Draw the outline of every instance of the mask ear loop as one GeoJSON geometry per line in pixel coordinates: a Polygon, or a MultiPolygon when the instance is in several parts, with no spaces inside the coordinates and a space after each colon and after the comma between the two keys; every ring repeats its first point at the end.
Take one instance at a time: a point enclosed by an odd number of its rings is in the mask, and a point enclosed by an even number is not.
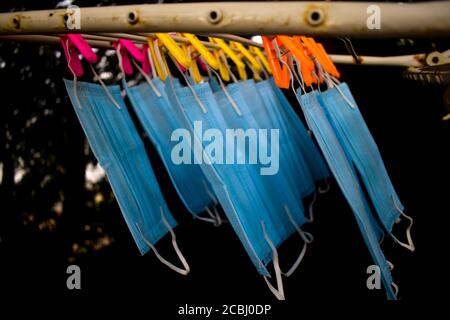
{"type": "Polygon", "coordinates": [[[218,80],[220,86],[225,95],[232,106],[233,108],[239,116],[242,116],[242,113],[240,109],[237,105],[236,103],[229,93],[224,84],[220,76],[215,70],[211,69],[211,70],[214,74],[218,80]]]}
{"type": "Polygon", "coordinates": [[[265,69],[261,61],[258,56],[255,56],[255,59],[260,66],[261,68],[262,74],[264,75],[264,79],[267,80],[269,79],[269,75],[265,69]]]}
{"type": "Polygon", "coordinates": [[[79,99],[78,92],[77,82],[77,78],[76,74],[72,68],[70,64],[71,60],[71,48],[69,44],[70,42],[69,38],[67,38],[66,42],[66,46],[68,53],[68,62],[67,64],[73,76],[73,88],[74,96],[79,108],[82,109],[81,103],[79,99]]]}
{"type": "Polygon", "coordinates": [[[273,46],[279,61],[286,66],[290,76],[290,80],[291,82],[290,86],[295,96],[297,97],[294,85],[294,76],[300,85],[301,91],[306,92],[306,88],[305,88],[303,79],[302,77],[297,75],[291,68],[288,63],[285,62],[282,58],[281,52],[276,41],[273,41],[273,46]]]}
{"type": "Polygon", "coordinates": [[[149,77],[135,61],[136,60],[132,59],[132,62],[134,65],[145,79],[146,81],[157,96],[157,97],[161,97],[161,93],[159,91],[153,83],[149,77]]]}
{"type": "MultiPolygon", "coordinates": [[[[90,65],[89,63],[90,68],[94,75],[94,80],[98,81],[101,85],[111,102],[113,103],[116,108],[120,110],[122,108],[121,107],[114,98],[109,91],[107,87],[95,70],[91,63],[90,65]]],[[[121,58],[119,58],[119,65],[123,73],[123,70],[121,64],[121,58]]],[[[116,52],[118,55],[118,57],[121,57],[117,49],[116,52]]],[[[120,47],[120,44],[117,46],[120,47]]]]}
{"type": "Polygon", "coordinates": [[[220,57],[224,63],[224,64],[228,71],[233,82],[234,83],[238,83],[238,81],[236,77],[232,71],[229,65],[226,57],[222,50],[219,50],[219,53],[220,57]]]}
{"type": "Polygon", "coordinates": [[[161,256],[155,247],[144,235],[138,223],[135,224],[141,236],[144,241],[152,250],[160,261],[174,271],[182,275],[187,275],[190,271],[190,267],[178,246],[175,234],[173,230],[164,215],[162,207],[160,207],[161,218],[163,223],[168,229],[171,235],[172,241],[172,245],[177,255],[183,266],[183,268],[178,267],[171,263],[161,256]]]}
{"type": "MultiPolygon", "coordinates": [[[[199,98],[189,80],[187,77],[180,68],[176,60],[169,51],[168,54],[171,59],[173,63],[176,67],[179,72],[181,73],[193,95],[195,99],[203,113],[205,113],[208,111],[207,110],[199,98]]],[[[173,90],[174,88],[172,81],[172,77],[169,77],[172,88],[173,90]]]]}
{"type": "Polygon", "coordinates": [[[279,264],[278,252],[272,241],[270,239],[266,231],[264,221],[261,220],[262,231],[266,241],[269,245],[272,251],[273,261],[274,271],[275,269],[276,285],[278,287],[274,287],[269,281],[267,276],[263,276],[266,283],[270,290],[275,296],[279,300],[285,300],[281,270],[279,264]]]}
{"type": "MultiPolygon", "coordinates": [[[[168,71],[167,69],[166,71],[166,64],[165,64],[161,55],[161,54],[158,43],[158,39],[155,39],[153,42],[153,46],[155,55],[162,70],[164,74],[164,77],[167,78],[169,74],[168,71]]],[[[177,64],[176,64],[177,66],[179,65],[177,64]]]]}
{"type": "Polygon", "coordinates": [[[150,48],[149,50],[148,48],[146,53],[149,60],[150,65],[151,69],[151,78],[154,79],[158,77],[155,66],[155,63],[152,56],[150,52],[150,48]]]}
{"type": "Polygon", "coordinates": [[[324,181],[326,184],[326,186],[323,190],[319,184],[318,189],[319,194],[323,194],[327,193],[330,189],[330,184],[327,178],[325,178],[324,181]]]}
{"type": "Polygon", "coordinates": [[[394,294],[396,298],[398,296],[399,288],[393,281],[391,284],[391,285],[394,290],[394,294]]]}
{"type": "Polygon", "coordinates": [[[313,194],[313,198],[310,203],[308,211],[309,211],[309,216],[307,220],[310,224],[311,223],[314,221],[314,212],[313,214],[314,209],[314,205],[316,201],[317,197],[317,192],[314,192],[313,194]]]}
{"type": "Polygon", "coordinates": [[[406,235],[408,243],[401,242],[401,241],[391,233],[391,236],[397,244],[413,252],[415,251],[415,246],[412,239],[411,234],[411,230],[413,223],[413,219],[409,216],[404,213],[399,207],[395,200],[394,196],[392,196],[392,199],[395,206],[402,216],[409,220],[409,224],[406,230],[406,235]]]}
{"type": "Polygon", "coordinates": [[[211,223],[215,226],[219,226],[218,225],[217,217],[215,215],[208,206],[204,206],[206,207],[204,208],[210,218],[199,216],[201,215],[197,215],[196,218],[202,221],[209,222],[207,223],[211,223]]]}
{"type": "Polygon", "coordinates": [[[304,244],[300,253],[296,261],[286,273],[282,272],[283,276],[289,277],[294,273],[302,261],[305,255],[307,247],[307,245],[311,243],[314,239],[314,237],[308,232],[301,230],[301,229],[295,221],[288,207],[284,206],[285,211],[290,221],[294,226],[296,230],[304,242],[304,244]]]}

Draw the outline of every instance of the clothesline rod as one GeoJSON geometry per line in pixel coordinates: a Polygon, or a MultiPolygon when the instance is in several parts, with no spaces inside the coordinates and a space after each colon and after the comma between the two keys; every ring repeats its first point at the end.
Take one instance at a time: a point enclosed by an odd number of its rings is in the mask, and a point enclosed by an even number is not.
{"type": "Polygon", "coordinates": [[[98,7],[90,7],[75,9],[59,9],[0,13],[0,34],[48,34],[74,32],[85,33],[106,33],[117,32],[124,33],[171,32],[208,33],[257,34],[290,34],[311,36],[376,38],[405,37],[450,37],[450,20],[448,16],[450,9],[450,1],[435,1],[415,3],[356,2],[290,1],[280,2],[267,1],[263,2],[235,2],[152,4],[98,7]]]}
{"type": "Polygon", "coordinates": [[[329,54],[330,57],[334,63],[339,64],[357,64],[366,65],[381,66],[379,65],[388,66],[411,67],[420,67],[424,66],[426,54],[423,54],[392,56],[381,57],[373,56],[357,56],[360,58],[360,62],[356,62],[352,55],[343,55],[329,54]]]}
{"type": "MultiPolygon", "coordinates": [[[[408,67],[418,67],[424,65],[423,61],[425,60],[425,54],[380,57],[368,56],[359,56],[361,59],[361,63],[356,63],[351,55],[340,55],[330,54],[330,58],[337,64],[351,64],[374,65],[399,66],[408,67]]],[[[0,35],[0,41],[8,41],[29,42],[47,44],[60,44],[59,37],[55,35],[0,35]]],[[[109,49],[113,49],[111,42],[112,38],[104,36],[86,34],[84,36],[87,42],[94,48],[109,49]]],[[[136,46],[141,47],[140,42],[136,46]]]]}

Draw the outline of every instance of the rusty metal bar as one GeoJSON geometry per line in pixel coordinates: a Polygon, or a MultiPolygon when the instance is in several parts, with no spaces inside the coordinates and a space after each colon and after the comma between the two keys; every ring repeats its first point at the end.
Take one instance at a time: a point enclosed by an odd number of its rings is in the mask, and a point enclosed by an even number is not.
{"type": "MultiPolygon", "coordinates": [[[[330,54],[330,58],[337,64],[350,64],[373,65],[395,66],[408,67],[420,67],[426,65],[425,61],[426,55],[424,54],[393,56],[382,57],[368,56],[359,56],[361,62],[357,64],[351,55],[338,55],[330,54]]],[[[31,42],[46,44],[59,44],[59,37],[55,35],[0,35],[0,41],[8,41],[31,42]]],[[[117,39],[117,37],[110,37],[103,35],[97,35],[83,34],[83,36],[90,45],[95,48],[112,49],[113,47],[111,43],[117,39]]],[[[146,41],[138,41],[138,47],[146,41]]]]}
{"type": "Polygon", "coordinates": [[[205,3],[155,4],[84,8],[78,9],[63,9],[4,13],[0,13],[0,34],[48,34],[74,32],[93,33],[119,32],[124,33],[159,32],[222,33],[245,34],[298,34],[316,36],[336,37],[340,36],[372,38],[383,37],[450,37],[450,1],[438,1],[422,3],[380,3],[358,2],[310,2],[290,1],[288,2],[227,2],[205,3]],[[367,26],[371,13],[368,7],[375,5],[380,11],[380,29],[372,29],[367,26]]]}
{"type": "Polygon", "coordinates": [[[380,57],[374,56],[357,56],[361,60],[357,61],[350,55],[339,55],[329,54],[330,57],[334,63],[339,64],[347,64],[370,65],[396,66],[409,67],[419,67],[424,66],[425,60],[426,55],[424,54],[393,56],[380,57]]]}

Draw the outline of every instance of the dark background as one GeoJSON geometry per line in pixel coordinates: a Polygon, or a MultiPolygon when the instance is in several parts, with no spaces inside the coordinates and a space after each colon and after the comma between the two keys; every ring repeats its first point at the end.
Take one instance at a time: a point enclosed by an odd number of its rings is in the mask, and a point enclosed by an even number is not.
{"type": "MultiPolygon", "coordinates": [[[[179,245],[189,262],[192,270],[188,277],[179,276],[161,264],[151,252],[141,258],[105,179],[89,190],[85,188],[84,172],[87,163],[95,163],[95,159],[86,147],[84,136],[63,86],[62,77],[70,78],[63,55],[57,56],[58,46],[0,42],[0,161],[3,165],[3,177],[0,188],[0,290],[12,295],[86,297],[93,300],[111,296],[147,299],[147,306],[176,314],[176,306],[186,303],[208,304],[235,303],[273,303],[281,310],[288,307],[294,310],[301,303],[306,305],[311,301],[351,301],[384,302],[384,290],[370,291],[366,288],[366,267],[372,264],[352,214],[334,181],[330,193],[318,197],[314,224],[308,227],[315,237],[299,270],[290,278],[285,280],[286,304],[277,303],[258,273],[229,225],[217,227],[192,219],[181,203],[155,151],[147,138],[143,135],[151,160],[169,206],[179,223],[176,232],[179,245]],[[66,269],[69,264],[78,264],[82,271],[82,291],[69,291],[66,287],[66,269]],[[14,182],[14,172],[20,166],[26,172],[19,184],[14,182]]],[[[448,284],[447,270],[449,235],[446,220],[449,213],[449,123],[440,120],[447,112],[444,101],[445,86],[423,84],[402,78],[403,68],[389,67],[339,66],[343,80],[348,83],[379,147],[390,175],[408,214],[414,218],[413,235],[417,250],[411,254],[388,239],[383,244],[387,258],[396,265],[392,275],[399,286],[401,301],[434,300],[445,297],[442,292],[448,284]]],[[[356,50],[361,55],[395,55],[448,49],[448,42],[437,40],[394,39],[390,40],[352,40],[356,50]]],[[[0,5],[2,11],[53,7],[58,2],[44,1],[30,4],[23,1],[5,2],[0,5]]],[[[280,250],[283,265],[290,264],[298,253],[301,243],[294,235],[280,250]]],[[[325,45],[330,52],[346,54],[344,44],[338,40],[326,40],[325,45]]],[[[164,238],[158,245],[160,251],[171,260],[175,259],[168,239],[164,238]]],[[[117,63],[113,55],[105,68],[117,72],[117,63]]],[[[80,1],[73,4],[88,6],[101,1],[80,1]]]]}

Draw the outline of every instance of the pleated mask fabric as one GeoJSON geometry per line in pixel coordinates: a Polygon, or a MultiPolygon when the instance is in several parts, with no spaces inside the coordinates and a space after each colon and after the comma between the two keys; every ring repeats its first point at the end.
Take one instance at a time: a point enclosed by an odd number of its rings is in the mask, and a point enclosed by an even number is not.
{"type": "Polygon", "coordinates": [[[382,233],[377,223],[373,218],[371,211],[368,205],[357,178],[356,173],[351,164],[323,110],[320,105],[315,91],[303,94],[299,91],[296,92],[302,109],[309,127],[313,132],[332,173],[339,185],[353,212],[365,242],[376,265],[380,268],[381,278],[389,299],[397,299],[392,287],[393,282],[387,261],[381,249],[378,241],[382,233]]]}
{"type": "MultiPolygon", "coordinates": [[[[270,245],[265,240],[261,225],[262,220],[268,229],[267,233],[274,244],[278,245],[280,240],[267,211],[263,206],[264,201],[259,196],[255,189],[251,175],[247,167],[243,165],[216,164],[212,161],[202,161],[200,166],[211,184],[216,195],[228,219],[258,271],[264,276],[270,276],[265,265],[272,260],[272,253],[270,245]]],[[[203,131],[213,129],[218,131],[225,137],[226,121],[220,113],[218,105],[208,83],[194,85],[193,88],[197,96],[205,107],[206,113],[202,111],[189,88],[178,88],[166,86],[167,94],[172,103],[178,107],[193,135],[197,141],[197,145],[206,149],[209,144],[204,142],[200,132],[194,125],[200,123],[203,131]]],[[[226,154],[224,149],[222,154],[226,154]]]]}
{"type": "Polygon", "coordinates": [[[146,239],[154,245],[168,232],[176,226],[176,222],[168,208],[162,194],[153,171],[142,142],[128,112],[121,95],[119,86],[108,86],[107,90],[119,105],[120,109],[114,105],[102,86],[95,84],[78,81],[75,93],[72,80],[65,80],[66,88],[80,122],[93,152],[102,167],[106,172],[109,181],[123,215],[141,254],[145,254],[150,248],[146,239]],[[81,105],[77,104],[78,99],[81,105]],[[170,228],[164,223],[167,222],[170,228]]]}
{"type": "Polygon", "coordinates": [[[346,150],[351,160],[359,172],[376,211],[385,229],[391,233],[394,222],[399,218],[401,212],[404,208],[400,201],[391,181],[388,174],[376,143],[371,134],[348,87],[344,82],[334,87],[329,89],[319,95],[319,100],[341,144],[346,150]]]}
{"type": "Polygon", "coordinates": [[[273,78],[267,79],[269,80],[257,83],[257,87],[261,94],[266,94],[272,103],[267,106],[272,107],[269,112],[279,111],[283,120],[290,126],[290,132],[297,146],[300,150],[315,181],[323,180],[329,177],[330,173],[326,164],[321,154],[299,117],[295,112],[293,107],[280,89],[276,85],[273,78]]]}
{"type": "MultiPolygon", "coordinates": [[[[211,189],[208,182],[201,169],[197,164],[191,163],[174,163],[171,158],[172,150],[175,144],[171,139],[172,133],[176,130],[183,127],[182,123],[175,113],[166,93],[165,88],[166,84],[158,79],[151,79],[161,95],[159,96],[146,82],[133,87],[128,87],[124,80],[123,83],[132,106],[145,130],[158,152],[181,199],[188,210],[195,216],[206,208],[212,205],[214,200],[208,192],[211,189]]],[[[173,80],[174,85],[181,88],[179,82],[173,80]]]]}

